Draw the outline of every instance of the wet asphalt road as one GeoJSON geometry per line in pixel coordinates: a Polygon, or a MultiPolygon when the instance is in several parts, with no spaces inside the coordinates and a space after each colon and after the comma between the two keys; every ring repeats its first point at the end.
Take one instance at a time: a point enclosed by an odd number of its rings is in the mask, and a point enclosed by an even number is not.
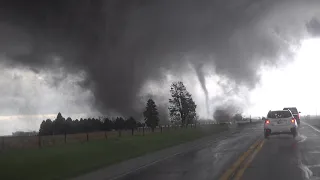
{"type": "MultiPolygon", "coordinates": [[[[263,146],[245,171],[241,179],[246,180],[289,180],[320,179],[320,130],[308,124],[302,123],[299,130],[299,134],[295,139],[290,135],[275,135],[265,140],[263,146]]],[[[217,141],[211,144],[205,148],[182,155],[176,156],[126,176],[120,180],[146,180],[150,179],[157,180],[209,180],[218,179],[224,171],[232,165],[242,153],[246,151],[251,144],[255,142],[258,138],[262,138],[262,124],[258,124],[251,127],[246,128],[239,132],[223,137],[218,138],[217,141]]]]}
{"type": "Polygon", "coordinates": [[[265,140],[262,148],[249,166],[242,177],[243,180],[271,180],[284,180],[288,179],[293,180],[316,179],[320,179],[320,131],[313,126],[309,126],[308,124],[302,124],[299,131],[300,131],[299,136],[294,139],[292,136],[286,135],[279,135],[271,136],[270,139],[265,140]]]}
{"type": "Polygon", "coordinates": [[[239,155],[246,151],[249,146],[258,139],[262,137],[262,124],[256,124],[235,132],[223,137],[219,137],[216,141],[210,144],[205,148],[180,155],[174,157],[163,161],[136,172],[128,175],[124,177],[120,179],[122,180],[195,180],[218,179],[222,172],[227,168],[237,159],[239,155]]]}

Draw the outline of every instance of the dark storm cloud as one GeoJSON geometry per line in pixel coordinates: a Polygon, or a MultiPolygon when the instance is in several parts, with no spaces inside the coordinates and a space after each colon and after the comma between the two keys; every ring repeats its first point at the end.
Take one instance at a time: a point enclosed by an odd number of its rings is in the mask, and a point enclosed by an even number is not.
{"type": "MultiPolygon", "coordinates": [[[[50,54],[58,54],[62,57],[63,65],[68,72],[75,72],[80,69],[86,71],[86,80],[80,85],[91,89],[96,99],[96,103],[103,114],[109,108],[125,115],[130,115],[135,113],[133,106],[141,87],[146,80],[158,80],[162,78],[162,67],[176,72],[175,66],[181,71],[179,63],[187,63],[184,56],[190,52],[206,56],[213,56],[213,59],[201,59],[203,64],[214,62],[217,73],[225,75],[238,83],[243,83],[253,88],[258,78],[255,73],[261,57],[272,61],[281,52],[282,48],[278,43],[254,27],[259,18],[271,5],[271,1],[227,0],[105,0],[86,0],[39,0],[17,1],[1,1],[0,25],[7,28],[6,32],[0,29],[0,38],[10,44],[0,42],[0,52],[3,52],[17,63],[30,66],[36,69],[49,66],[55,62],[50,54]]],[[[197,70],[199,79],[205,91],[203,74],[197,70]]],[[[186,58],[194,64],[199,60],[186,58]]]]}
{"type": "Polygon", "coordinates": [[[312,36],[316,36],[319,37],[320,35],[320,23],[319,19],[314,17],[314,18],[311,19],[306,25],[308,31],[312,36]]]}

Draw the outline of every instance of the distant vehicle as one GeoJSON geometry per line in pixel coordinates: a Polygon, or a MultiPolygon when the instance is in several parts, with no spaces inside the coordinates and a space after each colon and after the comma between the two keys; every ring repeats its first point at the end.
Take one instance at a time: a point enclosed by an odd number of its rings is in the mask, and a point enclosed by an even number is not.
{"type": "Polygon", "coordinates": [[[302,113],[298,111],[296,107],[286,107],[282,109],[285,110],[290,110],[293,115],[294,116],[296,120],[298,125],[300,125],[300,113],[302,113]]]}
{"type": "Polygon", "coordinates": [[[264,137],[267,138],[271,135],[278,134],[292,134],[294,138],[295,136],[296,138],[298,125],[296,120],[290,110],[278,110],[274,111],[269,111],[267,117],[267,118],[264,123],[264,137]]]}
{"type": "Polygon", "coordinates": [[[304,118],[306,118],[306,120],[310,120],[310,115],[308,115],[304,118]]]}

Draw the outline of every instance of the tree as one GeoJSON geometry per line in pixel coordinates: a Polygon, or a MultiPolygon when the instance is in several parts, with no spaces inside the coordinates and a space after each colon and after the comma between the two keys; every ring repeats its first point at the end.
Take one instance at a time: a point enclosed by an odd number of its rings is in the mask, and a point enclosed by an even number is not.
{"type": "Polygon", "coordinates": [[[81,133],[80,125],[80,121],[77,119],[73,121],[73,132],[76,133],[81,133]]]}
{"type": "Polygon", "coordinates": [[[143,124],[141,122],[137,122],[137,127],[143,127],[143,124]]]}
{"type": "Polygon", "coordinates": [[[153,133],[155,128],[159,123],[159,119],[158,115],[159,115],[156,104],[155,103],[152,99],[149,99],[147,102],[146,108],[144,112],[143,113],[146,125],[149,127],[151,127],[152,131],[153,133]]]}
{"type": "Polygon", "coordinates": [[[103,129],[103,130],[108,131],[112,131],[110,130],[114,129],[114,122],[108,118],[105,118],[103,124],[102,123],[103,129]]]}
{"type": "Polygon", "coordinates": [[[13,136],[36,136],[39,134],[35,131],[15,131],[17,132],[13,132],[12,135],[13,136]]]}
{"type": "Polygon", "coordinates": [[[53,123],[53,130],[54,134],[64,134],[66,130],[65,122],[65,118],[62,116],[60,112],[59,112],[56,118],[53,123]]]}
{"type": "Polygon", "coordinates": [[[169,108],[169,112],[171,119],[175,122],[179,121],[178,122],[182,124],[187,126],[188,124],[193,122],[196,118],[197,114],[196,113],[196,109],[197,105],[195,103],[192,98],[192,96],[187,90],[183,83],[184,82],[179,81],[177,82],[172,83],[170,91],[172,98],[168,100],[170,104],[169,108]]]}
{"type": "Polygon", "coordinates": [[[125,128],[128,129],[135,129],[137,126],[136,120],[132,117],[129,117],[125,122],[125,128]]]}
{"type": "Polygon", "coordinates": [[[69,133],[74,133],[73,121],[72,121],[71,117],[68,117],[66,120],[65,125],[65,129],[66,131],[64,132],[69,133]]]}
{"type": "Polygon", "coordinates": [[[49,119],[45,120],[47,121],[42,121],[41,126],[40,124],[39,135],[52,135],[53,133],[53,122],[49,119]]]}
{"type": "Polygon", "coordinates": [[[123,118],[121,117],[117,117],[114,123],[114,126],[116,130],[120,130],[124,129],[125,122],[123,118]]]}

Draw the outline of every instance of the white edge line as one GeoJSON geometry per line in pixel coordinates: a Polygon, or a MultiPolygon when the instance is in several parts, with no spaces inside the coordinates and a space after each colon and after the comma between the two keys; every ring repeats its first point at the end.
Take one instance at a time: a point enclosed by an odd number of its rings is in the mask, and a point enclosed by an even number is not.
{"type": "Polygon", "coordinates": [[[320,130],[313,126],[305,122],[301,122],[304,124],[310,127],[319,133],[320,133],[320,130]]]}

